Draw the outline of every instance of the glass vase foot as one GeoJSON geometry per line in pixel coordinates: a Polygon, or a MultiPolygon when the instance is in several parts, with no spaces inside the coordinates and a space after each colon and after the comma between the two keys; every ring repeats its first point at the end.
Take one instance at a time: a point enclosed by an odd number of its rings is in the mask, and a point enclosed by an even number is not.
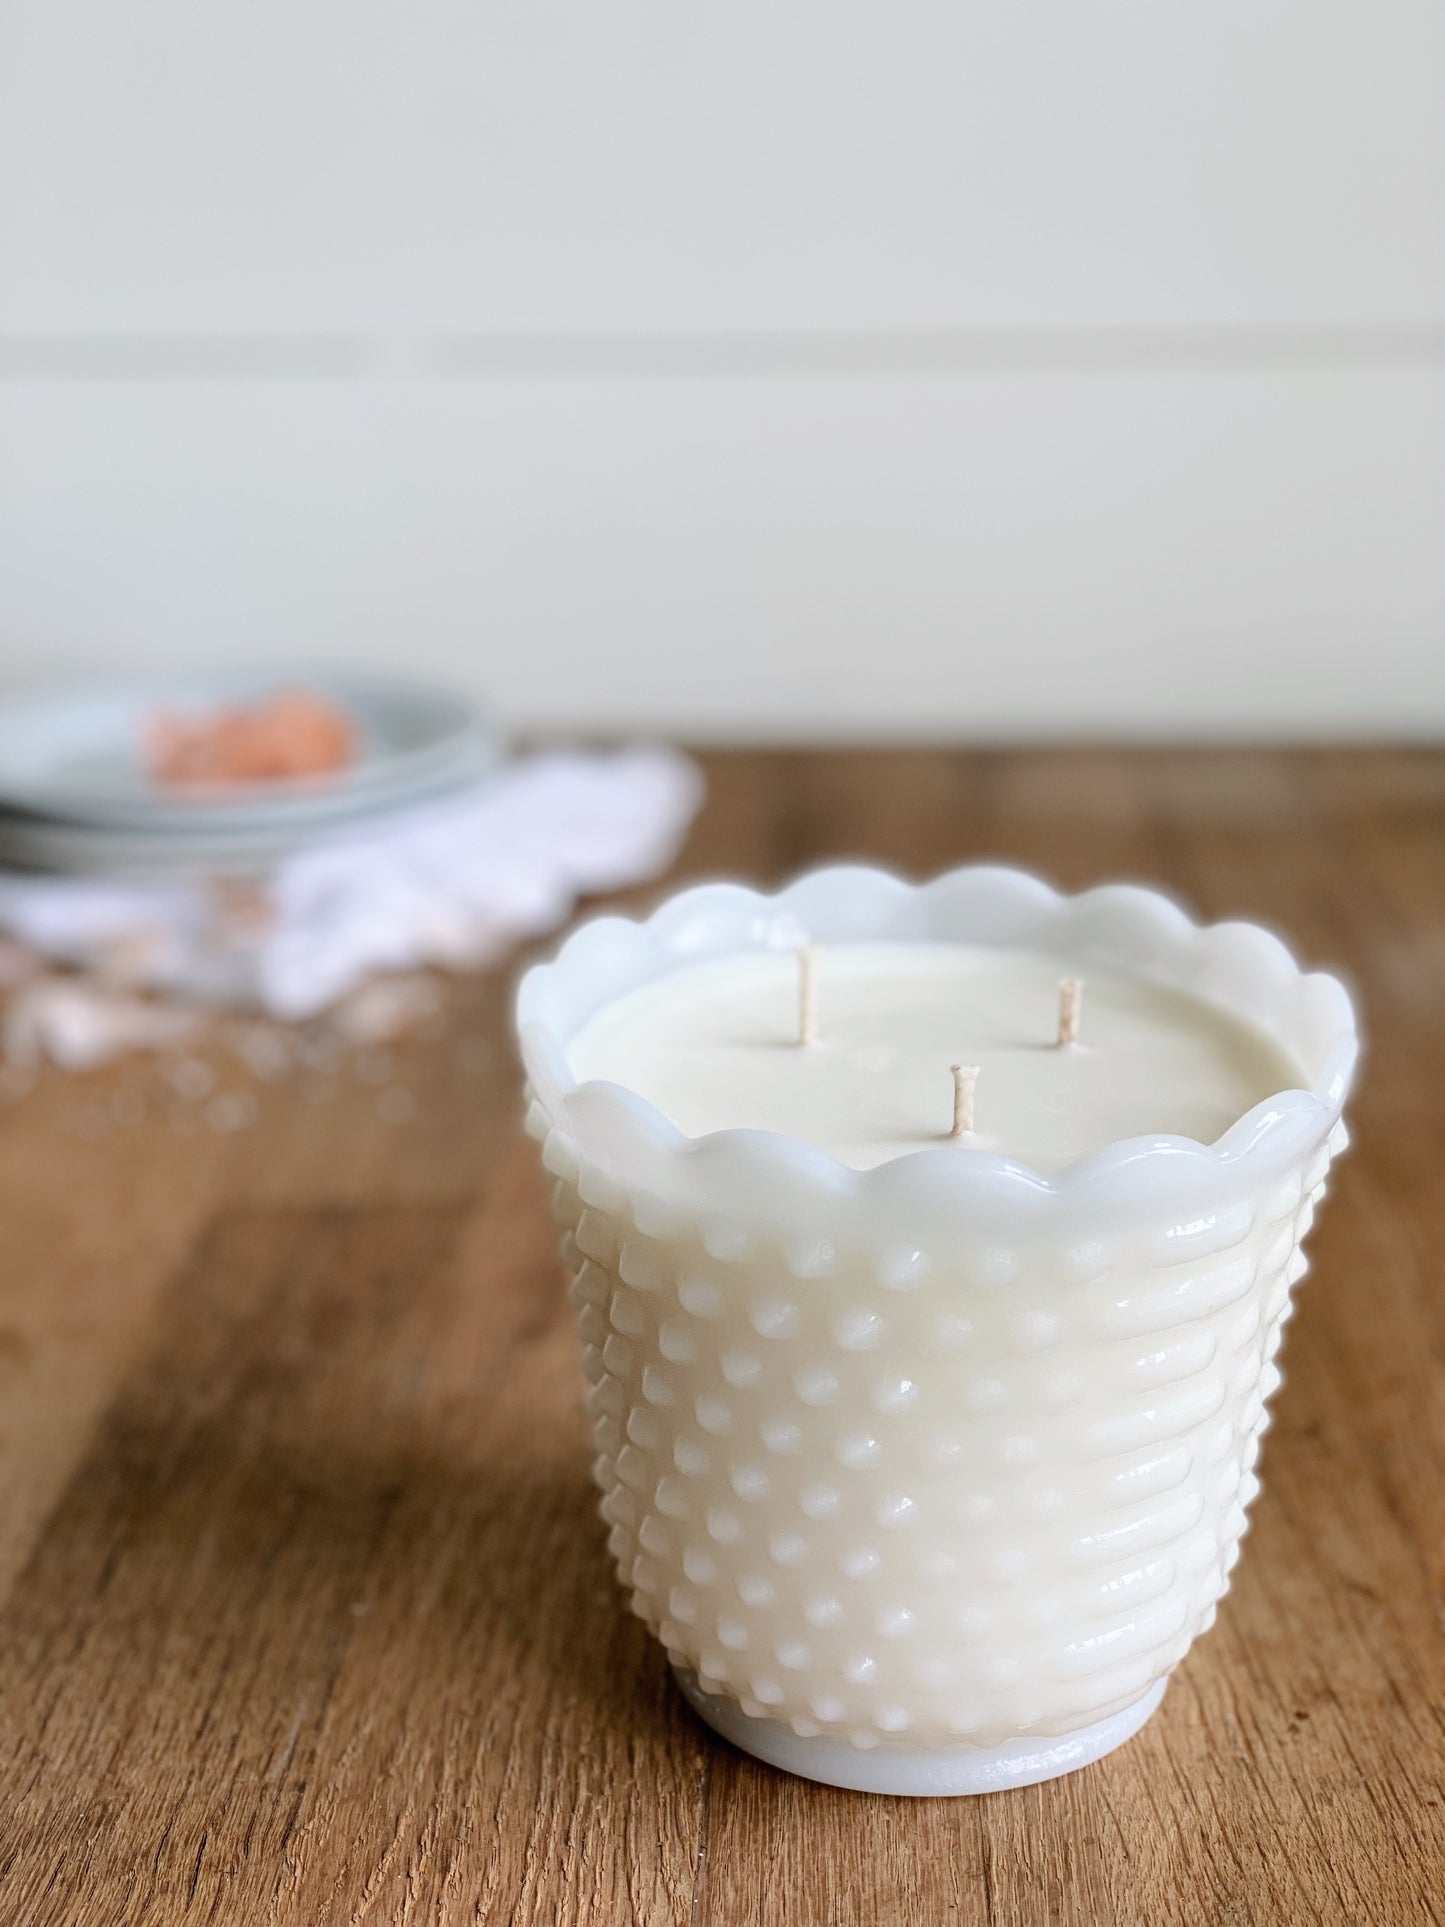
{"type": "Polygon", "coordinates": [[[861,1750],[848,1741],[825,1736],[802,1737],[781,1721],[748,1716],[733,1701],[704,1692],[693,1673],[677,1669],[675,1675],[683,1694],[705,1723],[740,1750],[783,1770],[828,1785],[855,1791],[919,1797],[972,1795],[1031,1785],[1058,1777],[1099,1760],[1135,1735],[1160,1705],[1168,1681],[1163,1679],[1132,1705],[1091,1726],[1060,1736],[1015,1739],[992,1749],[965,1745],[931,1750],[891,1743],[861,1750]]]}

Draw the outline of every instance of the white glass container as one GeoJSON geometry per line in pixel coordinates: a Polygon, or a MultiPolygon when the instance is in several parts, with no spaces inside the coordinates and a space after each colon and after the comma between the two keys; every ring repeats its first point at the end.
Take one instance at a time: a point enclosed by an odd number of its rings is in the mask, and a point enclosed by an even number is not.
{"type": "Polygon", "coordinates": [[[1226,1590],[1258,1482],[1255,1469],[1305,1234],[1344,1133],[1340,1115],[1357,1054],[1352,1007],[1337,980],[1302,973],[1275,937],[1245,924],[1197,927],[1166,897],[1124,885],[1066,898],[1020,872],[972,867],[915,887],[875,870],[816,871],[773,897],[722,884],[683,892],[643,924],[607,917],[585,926],[523,980],[516,1011],[532,1106],[574,1283],[610,1550],[633,1607],[663,1642],[683,1690],[707,1722],[757,1757],[832,1785],[897,1793],[965,1793],[1043,1780],[1098,1758],[1139,1728],[1226,1590]],[[1302,1067],[1302,1086],[1261,1101],[1212,1144],[1160,1136],[1112,1144],[1047,1175],[985,1150],[946,1144],[856,1171],[800,1140],[747,1129],[688,1139],[639,1096],[616,1084],[574,1081],[568,1041],[606,1003],[681,966],[750,950],[875,940],[1034,947],[1085,975],[1091,965],[1161,981],[1250,1019],[1302,1067]]]}

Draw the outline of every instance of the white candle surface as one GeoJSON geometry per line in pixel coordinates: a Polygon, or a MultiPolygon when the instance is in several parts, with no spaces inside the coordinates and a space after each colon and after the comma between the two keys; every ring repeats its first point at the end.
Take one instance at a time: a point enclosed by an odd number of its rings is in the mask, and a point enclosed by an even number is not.
{"type": "Polygon", "coordinates": [[[1260,1100],[1307,1081],[1281,1046],[1243,1019],[1181,991],[1089,966],[1079,1043],[1059,1046],[1059,982],[1073,967],[1047,952],[964,945],[870,942],[817,949],[817,1039],[799,1043],[799,965],[795,952],[755,952],[681,969],[602,1008],[574,1036],[566,1053],[577,1080],[605,1079],[636,1091],[690,1137],[730,1128],[761,1128],[803,1138],[857,1169],[950,1142],[954,1064],[978,1066],[974,1130],[961,1141],[1049,1171],[1119,1139],[1173,1133],[1210,1143],[1260,1100]]]}

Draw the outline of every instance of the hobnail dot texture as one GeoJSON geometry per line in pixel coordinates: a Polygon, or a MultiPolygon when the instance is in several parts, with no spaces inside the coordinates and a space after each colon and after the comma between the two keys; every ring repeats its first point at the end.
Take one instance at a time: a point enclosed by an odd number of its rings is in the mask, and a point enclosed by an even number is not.
{"type": "Polygon", "coordinates": [[[709,1693],[732,1696],[745,1712],[858,1745],[995,1746],[1021,1734],[1064,1735],[1135,1703],[1214,1619],[1258,1485],[1255,1470],[1300,1251],[1338,1134],[1305,1164],[1190,1224],[1159,1223],[1081,1239],[1031,1220],[1015,1245],[957,1238],[948,1250],[906,1254],[833,1250],[821,1269],[813,1246],[697,1221],[662,1224],[653,1205],[594,1174],[555,1129],[545,1140],[556,1214],[578,1266],[574,1283],[608,1544],[634,1609],[709,1693]]]}
{"type": "Polygon", "coordinates": [[[884,873],[852,868],[815,872],[772,897],[725,884],[683,892],[642,925],[598,918],[522,981],[517,1008],[520,1041],[578,1310],[609,1545],[633,1605],[708,1694],[732,1696],[745,1715],[864,1746],[987,1746],[1090,1727],[1141,1698],[1210,1622],[1239,1548],[1302,1239],[1324,1181],[1357,1051],[1349,997],[1332,978],[1303,975],[1277,940],[1247,925],[1198,926],[1153,892],[1111,886],[1067,900],[1021,872],[968,868],[914,887],[884,873]],[[1082,965],[1119,963],[1249,1015],[1297,1057],[1307,1084],[1257,1104],[1210,1147],[1176,1137],[1111,1145],[1049,1177],[980,1151],[925,1150],[859,1173],[796,1140],[743,1131],[687,1139],[634,1092],[571,1078],[566,1041],[607,1000],[703,956],[870,938],[1038,945],[1082,965]]]}

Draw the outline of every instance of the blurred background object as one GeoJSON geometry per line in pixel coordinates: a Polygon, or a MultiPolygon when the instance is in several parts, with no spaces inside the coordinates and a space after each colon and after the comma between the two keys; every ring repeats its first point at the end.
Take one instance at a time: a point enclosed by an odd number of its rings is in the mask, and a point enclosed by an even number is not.
{"type": "Polygon", "coordinates": [[[1229,1918],[1355,1926],[1440,1917],[1445,1450],[1439,1382],[1445,1109],[1445,11],[1436,0],[1064,4],[421,0],[0,0],[0,1610],[0,1922],[562,1921],[1101,1920],[1129,1927],[1229,1918]],[[518,950],[597,895],[628,915],[702,876],[770,882],[843,855],[923,875],[977,860],[1021,864],[1075,891],[1112,877],[1153,877],[1207,918],[1266,920],[1356,984],[1372,1037],[1353,1154],[1290,1346],[1266,1498],[1223,1634],[1195,1652],[1162,1720],[1061,1798],[997,1794],[949,1828],[932,1802],[807,1799],[732,1751],[709,1755],[602,1569],[575,1334],[521,1110],[508,1011],[518,950]],[[290,693],[338,716],[353,758],[326,780],[191,797],[146,779],[157,715],[200,716],[208,773],[288,762],[224,720],[269,718],[290,693]],[[364,691],[404,683],[460,710],[459,728],[388,729],[364,691]]]}
{"type": "Polygon", "coordinates": [[[1445,120],[1445,14],[1428,0],[1139,7],[735,6],[705,14],[662,6],[248,5],[9,0],[0,34],[0,662],[12,680],[59,668],[300,660],[433,672],[481,689],[509,727],[727,739],[1439,737],[1445,720],[1445,120]]]}

